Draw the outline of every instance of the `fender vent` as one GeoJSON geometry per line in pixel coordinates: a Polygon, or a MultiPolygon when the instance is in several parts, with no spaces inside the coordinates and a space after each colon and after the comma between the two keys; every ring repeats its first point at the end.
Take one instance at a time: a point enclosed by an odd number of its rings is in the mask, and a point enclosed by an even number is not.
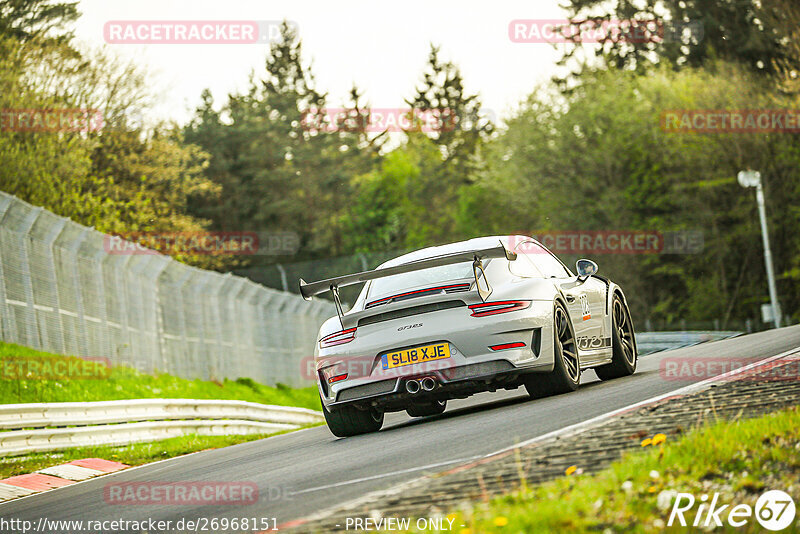
{"type": "Polygon", "coordinates": [[[540,356],[541,344],[541,339],[542,335],[541,328],[536,328],[533,332],[532,337],[531,348],[534,353],[536,357],[540,356]]]}

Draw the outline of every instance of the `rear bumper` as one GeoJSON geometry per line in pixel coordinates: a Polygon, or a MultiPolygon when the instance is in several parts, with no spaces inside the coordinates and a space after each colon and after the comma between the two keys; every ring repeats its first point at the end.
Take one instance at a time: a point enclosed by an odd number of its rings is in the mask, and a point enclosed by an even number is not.
{"type": "Polygon", "coordinates": [[[352,342],[317,350],[315,355],[317,380],[323,403],[328,409],[347,404],[355,404],[390,409],[401,409],[415,398],[405,390],[406,381],[427,377],[433,377],[437,384],[435,391],[425,393],[442,399],[468,396],[473,393],[520,384],[518,377],[528,372],[551,370],[553,365],[552,301],[533,301],[529,308],[483,317],[472,317],[465,306],[404,318],[393,319],[359,327],[352,342]],[[448,358],[384,369],[381,355],[387,352],[413,348],[446,342],[451,350],[448,358]]]}
{"type": "Polygon", "coordinates": [[[335,391],[328,389],[329,396],[325,396],[325,387],[322,381],[318,382],[325,407],[332,410],[345,405],[356,405],[362,407],[375,407],[385,411],[394,411],[403,410],[410,404],[428,399],[446,400],[456,398],[464,398],[476,393],[501,389],[513,389],[520,386],[524,375],[535,372],[543,372],[552,370],[552,361],[546,362],[541,361],[533,365],[518,367],[504,359],[496,359],[478,363],[473,363],[451,368],[434,370],[363,383],[340,388],[335,391]],[[419,380],[426,377],[434,378],[437,387],[430,391],[421,390],[416,393],[409,393],[406,388],[407,382],[419,380]]]}

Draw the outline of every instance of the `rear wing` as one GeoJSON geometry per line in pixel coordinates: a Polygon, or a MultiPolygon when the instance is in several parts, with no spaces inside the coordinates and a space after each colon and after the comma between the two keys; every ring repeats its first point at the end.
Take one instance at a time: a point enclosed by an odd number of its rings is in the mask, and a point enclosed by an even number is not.
{"type": "Polygon", "coordinates": [[[331,291],[340,320],[343,315],[342,307],[339,297],[338,288],[381,278],[447,265],[473,261],[473,272],[477,288],[482,300],[486,300],[491,293],[491,289],[485,276],[481,262],[483,259],[500,258],[505,258],[510,261],[516,260],[517,254],[506,249],[501,240],[498,245],[490,248],[472,250],[447,254],[419,260],[395,266],[382,268],[350,274],[309,283],[300,278],[299,285],[301,294],[305,300],[309,300],[312,296],[331,291]],[[480,287],[478,270],[484,275],[485,288],[480,287]]]}

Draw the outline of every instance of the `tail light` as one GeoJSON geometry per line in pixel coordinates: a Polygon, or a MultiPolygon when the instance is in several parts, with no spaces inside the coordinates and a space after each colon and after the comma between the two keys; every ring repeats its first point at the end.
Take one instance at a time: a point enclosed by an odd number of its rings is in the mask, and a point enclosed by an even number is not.
{"type": "Polygon", "coordinates": [[[343,371],[342,367],[336,364],[320,370],[319,373],[324,388],[327,392],[327,384],[333,384],[347,379],[348,373],[343,371]]]}
{"type": "Polygon", "coordinates": [[[351,342],[355,337],[357,327],[348,329],[325,336],[319,340],[320,348],[325,348],[351,342]]]}
{"type": "Polygon", "coordinates": [[[471,316],[474,317],[481,317],[525,309],[529,307],[532,302],[528,300],[522,301],[505,301],[489,302],[472,305],[468,307],[472,311],[471,316]]]}
{"type": "Polygon", "coordinates": [[[343,373],[338,375],[332,376],[328,378],[328,382],[331,384],[341,381],[346,379],[348,375],[347,373],[343,373]]]}
{"type": "Polygon", "coordinates": [[[505,350],[515,348],[521,348],[526,346],[524,342],[511,342],[513,343],[508,343],[490,346],[489,348],[494,351],[505,350]]]}

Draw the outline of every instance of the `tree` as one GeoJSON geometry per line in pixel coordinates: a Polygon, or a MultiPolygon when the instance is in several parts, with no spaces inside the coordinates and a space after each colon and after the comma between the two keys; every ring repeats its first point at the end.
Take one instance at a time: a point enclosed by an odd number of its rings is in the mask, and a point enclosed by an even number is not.
{"type": "MultiPolygon", "coordinates": [[[[656,63],[663,61],[674,68],[707,65],[719,60],[741,63],[754,72],[773,77],[784,71],[800,71],[800,56],[797,52],[795,36],[797,29],[786,17],[787,12],[797,14],[797,7],[793,0],[778,0],[766,2],[759,0],[646,0],[639,2],[628,0],[615,0],[611,3],[600,0],[569,0],[568,5],[571,20],[595,28],[608,21],[634,21],[630,33],[617,37],[610,36],[594,49],[594,55],[603,59],[604,64],[618,68],[633,68],[641,71],[656,63]],[[638,30],[648,34],[634,34],[638,30]]],[[[579,35],[565,51],[561,64],[566,64],[583,50],[579,35]]]]}
{"type": "MultiPolygon", "coordinates": [[[[203,178],[201,172],[206,156],[194,146],[188,145],[170,127],[158,125],[148,131],[130,121],[130,115],[146,111],[148,96],[145,73],[134,65],[98,51],[85,51],[81,55],[63,54],[62,43],[43,41],[22,42],[9,36],[0,39],[0,108],[3,121],[0,136],[0,189],[80,223],[111,234],[144,231],[203,231],[205,222],[188,215],[187,195],[214,195],[214,186],[203,178]],[[33,130],[18,127],[16,116],[26,114],[54,113],[56,117],[75,114],[89,118],[89,124],[80,127],[33,130]]],[[[180,258],[204,266],[222,266],[220,262],[209,262],[209,258],[180,258]]]]}
{"type": "Polygon", "coordinates": [[[601,270],[624,286],[634,315],[663,321],[719,319],[721,323],[758,316],[758,307],[766,298],[759,231],[753,198],[736,184],[736,172],[746,168],[760,169],[765,178],[776,268],[780,272],[779,283],[786,310],[798,310],[796,266],[800,253],[795,205],[799,204],[798,144],[792,134],[694,134],[666,132],[660,125],[663,109],[702,109],[793,108],[793,99],[766,91],[766,81],[738,65],[717,63],[710,69],[683,69],[677,73],[663,66],[644,77],[630,71],[611,70],[585,73],[582,83],[564,96],[553,85],[536,89],[517,115],[508,119],[506,131],[490,145],[488,173],[478,183],[476,192],[492,202],[473,202],[472,220],[481,233],[524,233],[547,230],[642,230],[662,232],[697,229],[704,234],[704,250],[699,254],[604,255],[600,258],[601,270]]]}
{"type": "Polygon", "coordinates": [[[774,73],[778,81],[778,89],[786,93],[795,94],[800,93],[800,5],[790,0],[776,0],[772,2],[765,3],[763,17],[765,26],[776,28],[776,32],[784,37],[781,42],[783,47],[782,54],[771,59],[771,69],[774,73]]]}
{"type": "Polygon", "coordinates": [[[441,150],[445,164],[454,176],[462,183],[469,184],[478,166],[478,158],[481,145],[493,131],[493,123],[486,117],[482,116],[481,103],[477,94],[468,95],[465,90],[463,78],[455,63],[439,59],[440,49],[431,44],[428,60],[423,76],[422,85],[417,87],[414,96],[407,101],[414,113],[423,115],[430,114],[439,119],[429,127],[418,124],[414,131],[425,131],[441,150]]]}
{"type": "Polygon", "coordinates": [[[428,61],[422,75],[422,82],[415,90],[414,96],[406,101],[411,108],[412,127],[406,132],[407,142],[403,149],[419,166],[419,173],[408,177],[407,188],[410,202],[406,209],[406,247],[417,247],[447,242],[471,235],[470,231],[459,225],[460,196],[471,189],[483,167],[482,150],[494,129],[493,122],[483,115],[479,95],[466,93],[462,76],[456,64],[440,59],[440,49],[431,45],[428,61]]]}
{"type": "Polygon", "coordinates": [[[35,42],[39,44],[54,45],[66,49],[74,35],[69,26],[81,16],[77,9],[77,2],[61,2],[50,0],[1,0],[0,5],[0,36],[12,38],[22,43],[35,42]]]}
{"type": "MultiPolygon", "coordinates": [[[[378,155],[380,142],[370,138],[363,129],[325,124],[327,96],[316,89],[312,72],[303,64],[301,39],[293,27],[284,22],[279,39],[271,45],[263,74],[252,74],[247,92],[230,95],[219,113],[214,110],[213,101],[208,93],[185,131],[187,141],[199,144],[213,156],[206,176],[222,187],[222,203],[218,205],[195,205],[197,214],[211,218],[218,229],[294,232],[300,237],[303,256],[343,253],[342,216],[349,206],[351,178],[368,170],[378,155]]],[[[353,88],[349,111],[358,114],[368,112],[359,101],[358,89],[353,88]]]]}

